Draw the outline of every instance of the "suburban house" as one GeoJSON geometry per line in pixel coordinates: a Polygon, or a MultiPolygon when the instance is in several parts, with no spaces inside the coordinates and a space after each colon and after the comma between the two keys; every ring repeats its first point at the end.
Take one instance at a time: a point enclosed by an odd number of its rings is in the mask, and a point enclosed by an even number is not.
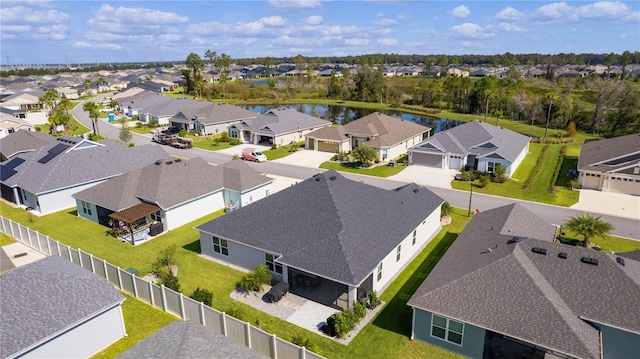
{"type": "Polygon", "coordinates": [[[21,118],[18,116],[14,116],[4,112],[0,112],[0,139],[1,139],[11,134],[21,130],[28,131],[34,131],[34,125],[28,122],[25,118],[21,118]]]}
{"type": "Polygon", "coordinates": [[[227,132],[229,127],[242,121],[254,119],[258,114],[238,106],[231,105],[224,103],[211,103],[203,107],[191,107],[180,110],[178,114],[170,119],[171,125],[176,127],[183,128],[189,131],[195,132],[201,135],[205,134],[209,135],[223,132],[227,132]]]}
{"type": "Polygon", "coordinates": [[[429,137],[431,128],[398,118],[376,112],[338,127],[328,127],[320,129],[306,135],[306,147],[314,150],[337,153],[350,151],[361,144],[365,144],[375,149],[378,154],[377,161],[385,162],[398,157],[406,153],[409,147],[419,143],[425,138],[429,137]]]}
{"type": "Polygon", "coordinates": [[[583,189],[592,189],[607,192],[611,192],[635,195],[640,195],[640,133],[624,136],[586,142],[581,148],[577,167],[579,174],[578,178],[583,189]]]}
{"type": "Polygon", "coordinates": [[[200,232],[201,253],[217,261],[249,270],[260,264],[266,264],[276,280],[290,283],[292,287],[309,284],[315,289],[321,286],[330,297],[325,304],[345,308],[372,290],[382,292],[401,270],[440,230],[440,207],[444,200],[427,189],[412,183],[390,191],[346,178],[332,170],[317,175],[253,204],[196,227],[200,232]]]}
{"type": "Polygon", "coordinates": [[[239,139],[243,142],[255,144],[263,143],[270,144],[275,144],[279,146],[302,141],[305,135],[316,129],[324,127],[330,126],[331,122],[301,113],[293,109],[281,107],[270,110],[252,119],[243,120],[229,127],[229,133],[230,137],[239,139]]]}
{"type": "Polygon", "coordinates": [[[12,133],[4,137],[0,138],[0,162],[3,162],[17,155],[24,153],[33,151],[36,149],[56,141],[56,138],[46,133],[35,131],[21,130],[12,133]]]}
{"type": "MultiPolygon", "coordinates": [[[[273,180],[255,171],[242,161],[231,161],[218,166],[210,165],[200,157],[189,160],[174,159],[174,158],[159,160],[152,164],[128,172],[74,194],[78,216],[109,227],[133,227],[138,231],[147,231],[152,223],[162,223],[161,231],[174,229],[212,212],[225,208],[229,211],[242,207],[259,200],[271,194],[273,180]]],[[[134,231],[126,231],[133,236],[134,231]]],[[[122,238],[128,240],[128,235],[122,238]]]]}
{"type": "Polygon", "coordinates": [[[111,140],[97,142],[69,136],[61,136],[51,143],[27,153],[23,153],[0,165],[0,186],[3,199],[25,207],[37,214],[47,214],[76,206],[76,201],[71,195],[118,175],[168,157],[168,155],[161,146],[152,144],[131,148],[122,143],[111,140]]]}
{"type": "Polygon", "coordinates": [[[528,152],[530,138],[510,130],[483,122],[475,120],[441,132],[409,149],[409,162],[413,164],[439,168],[460,170],[466,167],[482,171],[493,172],[497,163],[499,163],[506,167],[506,176],[512,176],[528,152]]]}
{"type": "Polygon", "coordinates": [[[2,350],[2,358],[84,358],[92,356],[127,335],[121,306],[125,298],[110,282],[58,256],[50,256],[4,273],[0,275],[0,346],[2,350]]]}
{"type": "Polygon", "coordinates": [[[408,302],[413,311],[411,338],[429,343],[472,358],[522,357],[527,358],[583,358],[587,359],[630,358],[638,354],[640,338],[640,263],[600,251],[558,243],[553,240],[557,229],[518,204],[511,204],[476,214],[472,220],[447,251],[408,302]]]}
{"type": "Polygon", "coordinates": [[[164,358],[220,358],[267,359],[268,357],[251,350],[246,346],[236,342],[213,330],[198,323],[178,320],[169,324],[118,356],[119,359],[164,358]]]}

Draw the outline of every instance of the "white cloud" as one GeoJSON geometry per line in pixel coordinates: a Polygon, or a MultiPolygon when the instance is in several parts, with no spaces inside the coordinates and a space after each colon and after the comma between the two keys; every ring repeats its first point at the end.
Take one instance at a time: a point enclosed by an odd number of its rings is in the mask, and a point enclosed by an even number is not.
{"type": "Polygon", "coordinates": [[[575,11],[578,17],[584,19],[588,19],[609,18],[614,19],[623,17],[628,14],[630,10],[628,6],[620,2],[615,2],[603,1],[590,4],[586,5],[577,7],[575,11]]]}
{"type": "Polygon", "coordinates": [[[323,17],[318,15],[312,15],[314,16],[310,16],[306,19],[304,21],[305,24],[313,26],[314,25],[319,25],[322,23],[323,19],[323,17]]]}
{"type": "Polygon", "coordinates": [[[234,35],[243,37],[260,36],[265,36],[268,34],[263,23],[256,21],[257,22],[243,23],[245,22],[231,23],[208,22],[189,25],[187,31],[198,35],[209,36],[234,35]]]}
{"type": "Polygon", "coordinates": [[[484,28],[476,24],[472,23],[465,23],[463,24],[454,26],[449,29],[449,33],[451,37],[462,39],[486,39],[495,36],[495,34],[489,26],[484,28]]]}
{"type": "Polygon", "coordinates": [[[384,18],[382,19],[378,19],[374,20],[374,23],[377,25],[383,26],[396,25],[398,24],[398,21],[394,19],[384,18]]]}
{"type": "Polygon", "coordinates": [[[157,37],[160,42],[165,43],[175,43],[180,42],[183,40],[183,36],[180,34],[162,34],[157,37]]]}
{"type": "Polygon", "coordinates": [[[544,5],[538,8],[533,12],[532,17],[535,21],[544,22],[552,21],[562,19],[567,19],[574,18],[576,14],[574,11],[574,8],[568,5],[564,2],[560,2],[558,3],[552,3],[544,5]]]}
{"type": "Polygon", "coordinates": [[[450,11],[451,16],[455,18],[462,19],[467,18],[470,14],[470,10],[467,6],[463,5],[461,5],[454,8],[450,11]]]}
{"type": "Polygon", "coordinates": [[[507,7],[496,14],[495,18],[499,20],[520,20],[525,18],[527,15],[523,12],[517,10],[510,6],[507,7]]]}
{"type": "Polygon", "coordinates": [[[121,7],[115,8],[104,3],[93,15],[87,22],[90,25],[99,26],[108,30],[114,24],[121,24],[123,28],[127,28],[131,25],[140,25],[144,26],[161,25],[181,23],[187,23],[190,18],[171,12],[166,12],[144,8],[133,8],[121,7]]]}
{"type": "Polygon", "coordinates": [[[275,27],[279,27],[287,25],[287,20],[279,16],[269,16],[271,17],[266,17],[260,18],[260,22],[266,25],[275,27]]]}
{"type": "Polygon", "coordinates": [[[247,46],[255,44],[258,40],[255,38],[231,38],[224,42],[225,47],[226,46],[247,46]]]}
{"type": "Polygon", "coordinates": [[[378,44],[384,46],[393,46],[398,45],[398,43],[396,39],[390,38],[380,38],[378,39],[377,40],[378,44]]]}
{"type": "Polygon", "coordinates": [[[436,36],[438,35],[438,31],[437,30],[433,28],[428,28],[430,29],[425,29],[418,31],[428,37],[436,36]]]}
{"type": "Polygon", "coordinates": [[[502,30],[508,32],[525,32],[528,31],[524,28],[516,24],[510,23],[501,23],[497,26],[502,30]]]}
{"type": "Polygon", "coordinates": [[[74,44],[74,47],[82,48],[95,49],[117,50],[123,49],[122,48],[122,46],[115,44],[93,44],[81,41],[79,41],[74,44]]]}
{"type": "Polygon", "coordinates": [[[350,46],[365,46],[369,44],[370,40],[366,38],[359,38],[355,39],[345,39],[344,44],[350,46]]]}
{"type": "Polygon", "coordinates": [[[12,7],[0,9],[0,16],[3,24],[22,24],[26,22],[34,24],[58,24],[67,22],[70,18],[69,14],[57,11],[58,10],[36,10],[22,6],[15,6],[17,7],[12,7]]]}
{"type": "Polygon", "coordinates": [[[270,0],[269,2],[272,8],[279,11],[288,12],[292,12],[310,9],[322,6],[321,5],[321,1],[317,0],[270,0]]]}

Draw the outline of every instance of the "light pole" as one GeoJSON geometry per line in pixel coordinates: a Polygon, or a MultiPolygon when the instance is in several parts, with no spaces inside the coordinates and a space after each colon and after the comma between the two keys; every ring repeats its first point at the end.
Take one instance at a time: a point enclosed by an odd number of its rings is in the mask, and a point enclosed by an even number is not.
{"type": "Polygon", "coordinates": [[[468,213],[468,217],[470,217],[472,200],[473,188],[473,175],[471,172],[470,177],[470,191],[469,202],[468,213]]]}

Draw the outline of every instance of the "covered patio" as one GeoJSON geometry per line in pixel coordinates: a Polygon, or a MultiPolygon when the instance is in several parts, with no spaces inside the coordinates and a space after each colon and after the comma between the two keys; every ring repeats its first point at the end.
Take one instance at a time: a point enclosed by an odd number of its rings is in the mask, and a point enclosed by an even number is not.
{"type": "Polygon", "coordinates": [[[353,301],[366,297],[372,288],[372,275],[367,278],[358,288],[351,287],[345,284],[337,282],[308,273],[289,267],[288,274],[289,292],[318,303],[327,306],[337,309],[345,309],[351,306],[353,301]],[[351,290],[351,299],[349,293],[351,290]]]}
{"type": "Polygon", "coordinates": [[[117,237],[134,245],[160,233],[163,232],[163,227],[160,214],[162,210],[158,205],[142,202],[131,207],[110,214],[109,216],[112,220],[112,229],[114,234],[117,234],[117,237]]]}

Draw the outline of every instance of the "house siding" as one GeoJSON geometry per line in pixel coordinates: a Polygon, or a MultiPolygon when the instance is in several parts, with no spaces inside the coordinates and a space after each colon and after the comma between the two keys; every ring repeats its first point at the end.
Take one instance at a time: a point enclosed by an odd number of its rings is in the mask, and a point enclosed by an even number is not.
{"type": "Polygon", "coordinates": [[[241,206],[245,206],[264,198],[271,194],[272,194],[272,183],[269,183],[262,186],[256,188],[250,191],[244,193],[240,195],[241,206]]]}
{"type": "Polygon", "coordinates": [[[265,263],[265,254],[263,251],[228,240],[228,251],[229,255],[227,256],[214,252],[212,235],[201,232],[200,235],[200,239],[201,253],[232,265],[240,267],[248,271],[256,267],[257,265],[265,263]]]}
{"type": "Polygon", "coordinates": [[[98,212],[95,204],[87,202],[88,203],[91,210],[91,215],[87,213],[84,213],[81,201],[80,199],[76,199],[76,204],[77,214],[79,217],[87,219],[92,221],[96,223],[99,223],[98,214],[98,212]]]}
{"type": "Polygon", "coordinates": [[[525,147],[515,160],[513,162],[510,167],[507,168],[507,172],[506,175],[510,177],[513,175],[528,153],[529,151],[529,143],[527,143],[525,147]]]}
{"type": "Polygon", "coordinates": [[[504,159],[487,157],[479,157],[478,160],[477,169],[480,171],[488,171],[488,163],[490,162],[499,163],[505,166],[506,168],[506,174],[507,176],[511,176],[512,171],[511,170],[512,163],[509,161],[504,159]]]}
{"type": "Polygon", "coordinates": [[[603,359],[619,359],[636,357],[640,351],[640,335],[602,325],[599,325],[602,335],[603,359]]]}
{"type": "Polygon", "coordinates": [[[483,358],[485,335],[485,330],[467,323],[464,323],[462,347],[431,336],[431,331],[432,313],[417,308],[413,308],[413,321],[411,339],[422,341],[465,356],[473,358],[483,358]]]}
{"type": "Polygon", "coordinates": [[[175,207],[166,210],[165,226],[165,230],[172,230],[196,219],[225,207],[222,191],[216,192],[175,207]]]}
{"type": "MultiPolygon", "coordinates": [[[[105,181],[106,179],[97,181],[81,185],[59,190],[54,191],[38,195],[39,206],[41,215],[48,214],[66,209],[71,208],[76,206],[76,200],[71,196],[74,194],[96,185],[105,181]]],[[[35,196],[27,191],[27,199],[29,203],[25,203],[26,206],[30,206],[36,208],[35,196]]]]}
{"type": "Polygon", "coordinates": [[[392,250],[383,260],[382,278],[378,281],[377,278],[377,267],[373,272],[373,289],[381,293],[386,287],[397,275],[400,271],[438,232],[440,228],[440,207],[426,217],[423,225],[421,222],[416,228],[416,242],[414,246],[413,241],[413,229],[400,243],[401,249],[400,260],[397,262],[397,247],[393,248],[392,250]]]}
{"type": "Polygon", "coordinates": [[[121,306],[117,305],[111,309],[90,320],[83,323],[67,331],[60,334],[21,356],[23,358],[84,358],[89,357],[112,344],[126,335],[121,306]]]}

